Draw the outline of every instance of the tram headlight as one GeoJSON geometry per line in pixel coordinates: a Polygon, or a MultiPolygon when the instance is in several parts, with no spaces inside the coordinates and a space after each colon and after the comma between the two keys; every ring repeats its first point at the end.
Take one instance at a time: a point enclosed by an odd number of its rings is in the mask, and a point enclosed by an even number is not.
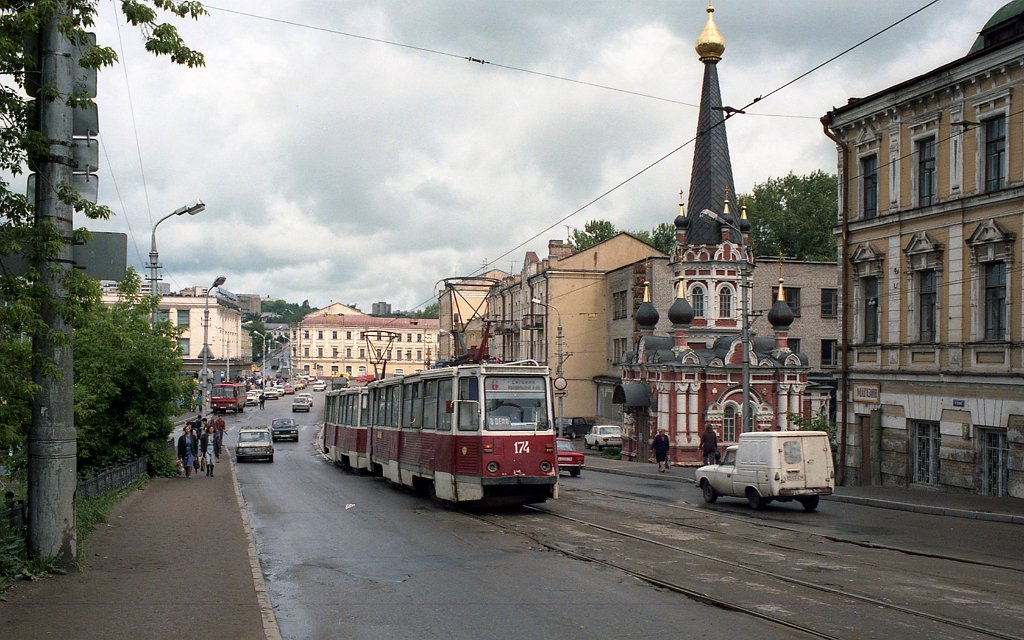
{"type": "Polygon", "coordinates": [[[489,473],[497,473],[499,469],[499,464],[495,461],[490,461],[486,467],[489,473]]]}
{"type": "Polygon", "coordinates": [[[545,460],[540,463],[540,468],[543,473],[547,473],[551,471],[552,467],[551,462],[545,460]]]}

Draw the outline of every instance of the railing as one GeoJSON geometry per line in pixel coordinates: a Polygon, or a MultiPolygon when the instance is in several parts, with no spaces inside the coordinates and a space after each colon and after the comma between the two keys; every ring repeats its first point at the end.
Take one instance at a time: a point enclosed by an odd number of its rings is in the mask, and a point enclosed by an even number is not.
{"type": "Polygon", "coordinates": [[[117,466],[108,467],[90,476],[85,471],[79,474],[77,497],[83,499],[87,499],[107,492],[121,489],[131,484],[146,474],[147,464],[145,457],[139,457],[131,461],[117,466]]]}

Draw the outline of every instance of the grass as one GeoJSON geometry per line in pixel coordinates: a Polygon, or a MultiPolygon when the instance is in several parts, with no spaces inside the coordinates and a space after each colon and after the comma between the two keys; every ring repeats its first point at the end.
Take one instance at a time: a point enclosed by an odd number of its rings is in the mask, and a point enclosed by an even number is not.
{"type": "MultiPolygon", "coordinates": [[[[27,542],[21,533],[0,525],[0,598],[16,581],[38,579],[48,574],[59,574],[64,573],[53,560],[42,560],[31,558],[28,553],[27,542]]],[[[97,525],[105,521],[113,506],[131,492],[138,490],[148,483],[148,477],[144,477],[121,490],[113,491],[93,498],[77,500],[75,506],[77,550],[77,566],[81,567],[89,535],[97,525]]]]}

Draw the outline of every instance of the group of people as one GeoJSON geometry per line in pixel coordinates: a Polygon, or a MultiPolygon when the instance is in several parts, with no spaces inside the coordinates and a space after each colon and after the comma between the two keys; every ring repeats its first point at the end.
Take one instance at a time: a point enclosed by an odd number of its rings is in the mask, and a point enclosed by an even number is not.
{"type": "MultiPolygon", "coordinates": [[[[705,465],[719,463],[719,456],[717,435],[709,423],[700,437],[699,446],[705,465]]],[[[654,452],[660,473],[669,469],[668,455],[671,445],[666,429],[661,429],[651,442],[651,447],[654,452]]]]}
{"type": "Polygon", "coordinates": [[[209,419],[198,416],[194,419],[186,422],[183,428],[183,432],[177,442],[177,465],[180,473],[189,478],[205,469],[206,477],[213,477],[215,465],[219,460],[226,425],[223,418],[215,415],[209,419]]]}

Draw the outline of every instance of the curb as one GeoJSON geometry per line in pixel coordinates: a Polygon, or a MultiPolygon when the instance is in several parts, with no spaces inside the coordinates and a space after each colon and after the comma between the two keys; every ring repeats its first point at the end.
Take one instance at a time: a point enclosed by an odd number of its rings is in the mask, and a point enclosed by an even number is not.
{"type": "Polygon", "coordinates": [[[281,634],[263,575],[262,568],[252,532],[245,505],[237,480],[234,459],[225,446],[223,451],[229,453],[228,460],[232,470],[232,484],[246,534],[247,542],[247,550],[254,586],[259,604],[264,630],[264,636],[266,640],[282,640],[281,634]]]}

